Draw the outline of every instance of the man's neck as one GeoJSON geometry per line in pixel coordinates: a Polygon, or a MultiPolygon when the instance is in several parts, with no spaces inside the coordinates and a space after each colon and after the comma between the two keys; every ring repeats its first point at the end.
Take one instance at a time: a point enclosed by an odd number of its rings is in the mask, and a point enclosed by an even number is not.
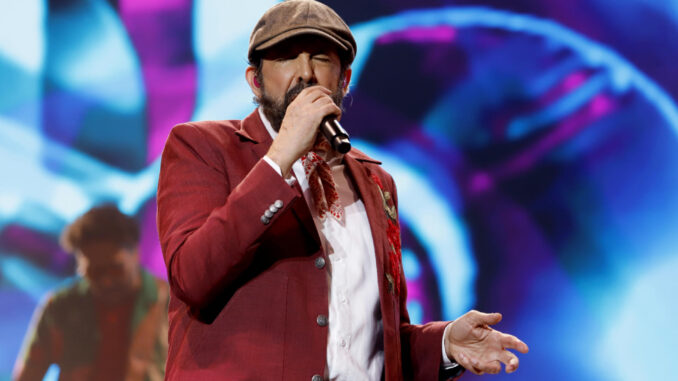
{"type": "Polygon", "coordinates": [[[260,117],[263,123],[270,135],[272,139],[276,138],[278,134],[275,130],[266,116],[261,106],[260,105],[257,109],[260,117]]]}

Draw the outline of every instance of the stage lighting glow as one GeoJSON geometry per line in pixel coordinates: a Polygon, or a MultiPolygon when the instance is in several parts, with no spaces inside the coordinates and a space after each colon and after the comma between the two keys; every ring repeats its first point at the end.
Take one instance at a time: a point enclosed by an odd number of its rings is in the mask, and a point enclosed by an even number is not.
{"type": "MultiPolygon", "coordinates": [[[[3,174],[22,181],[9,184],[2,189],[2,198],[7,206],[0,208],[0,212],[8,211],[3,218],[9,218],[22,203],[35,206],[40,205],[42,210],[58,216],[64,221],[70,221],[90,207],[98,200],[106,200],[117,203],[124,212],[134,215],[144,203],[155,195],[160,162],[159,158],[138,173],[130,174],[105,164],[80,152],[40,136],[34,131],[8,120],[0,118],[0,158],[2,158],[3,174]],[[48,161],[51,155],[59,159],[63,168],[78,174],[81,178],[77,179],[57,174],[45,167],[41,158],[45,154],[48,161]],[[51,196],[47,199],[44,194],[45,189],[49,189],[51,196]],[[8,205],[11,200],[16,206],[8,205]]],[[[58,230],[61,226],[53,226],[52,229],[58,230]]]]}
{"type": "MultiPolygon", "coordinates": [[[[500,327],[525,339],[533,350],[521,360],[520,375],[498,375],[494,378],[614,380],[671,379],[672,343],[678,340],[678,332],[669,318],[678,313],[675,301],[676,247],[678,106],[654,80],[662,81],[661,70],[646,75],[610,47],[563,25],[586,25],[580,14],[563,17],[564,23],[480,6],[409,10],[403,1],[388,4],[389,13],[351,26],[359,47],[350,88],[356,102],[344,116],[355,147],[382,161],[398,185],[400,214],[404,235],[402,265],[408,281],[410,317],[415,324],[429,318],[453,319],[470,308],[496,308],[506,316],[500,327]]],[[[262,12],[277,1],[255,0],[237,5],[218,0],[197,0],[192,2],[79,0],[64,2],[22,0],[0,6],[0,83],[8,83],[11,90],[0,95],[0,272],[14,317],[0,325],[0,336],[11,338],[0,354],[0,379],[8,378],[18,345],[35,303],[45,291],[64,280],[54,263],[39,264],[33,258],[58,258],[55,243],[63,226],[95,203],[111,202],[142,221],[142,264],[161,275],[164,264],[157,241],[153,203],[160,163],[159,152],[170,125],[157,127],[167,119],[184,118],[192,111],[194,120],[240,118],[253,111],[252,94],[244,78],[249,32],[262,12]],[[177,20],[180,36],[141,38],[165,29],[153,27],[154,18],[177,20]],[[32,238],[52,240],[34,257],[19,252],[32,238]],[[167,87],[150,85],[162,82],[167,73],[189,73],[167,87]],[[116,154],[141,158],[133,164],[115,162],[116,154]],[[167,54],[169,58],[148,63],[137,58],[167,54]],[[180,113],[163,103],[179,99],[180,113]],[[184,12],[193,9],[192,20],[184,12]]],[[[633,2],[592,1],[618,23],[621,16],[635,29],[671,16],[629,13],[633,2]]],[[[364,5],[335,2],[340,14],[363,15],[364,5]]],[[[538,14],[561,7],[545,1],[538,14]]],[[[614,31],[605,23],[590,26],[601,32],[614,31]]],[[[638,53],[624,43],[625,55],[638,53]]],[[[59,377],[55,367],[48,377],[59,377]]]]}
{"type": "Polygon", "coordinates": [[[570,93],[560,98],[553,103],[531,114],[519,116],[508,123],[507,131],[506,132],[508,137],[514,140],[520,139],[540,128],[545,128],[550,126],[559,120],[573,113],[578,109],[590,102],[609,82],[608,77],[603,74],[599,74],[590,78],[584,83],[570,93]]]}
{"type": "Polygon", "coordinates": [[[416,258],[415,254],[410,250],[406,248],[403,248],[402,253],[402,263],[404,274],[407,279],[417,279],[421,274],[421,266],[416,258]]]}
{"type": "Polygon", "coordinates": [[[647,266],[638,266],[632,273],[637,276],[625,286],[626,292],[620,299],[615,301],[617,311],[606,325],[607,330],[604,334],[604,339],[599,345],[600,358],[596,361],[601,367],[614,375],[615,379],[621,381],[646,380],[671,380],[675,375],[674,369],[666,365],[674,362],[675,352],[675,344],[678,340],[678,329],[675,323],[675,316],[678,316],[678,306],[674,301],[678,286],[676,275],[678,271],[678,257],[674,256],[647,266]],[[631,367],[622,364],[655,364],[655,366],[631,367]]]}
{"type": "Polygon", "coordinates": [[[36,302],[45,296],[45,293],[58,284],[61,280],[53,275],[34,265],[18,256],[12,256],[0,255],[0,270],[4,279],[6,280],[19,290],[31,296],[36,302]]]}
{"type": "Polygon", "coordinates": [[[364,66],[376,39],[383,35],[412,28],[420,32],[423,27],[436,28],[442,25],[449,25],[458,28],[484,27],[542,36],[554,44],[558,43],[571,49],[591,67],[602,67],[609,71],[612,77],[612,83],[618,92],[627,91],[631,87],[635,87],[654,104],[674,130],[678,134],[678,109],[669,95],[643,73],[636,69],[625,59],[607,47],[552,21],[505,11],[479,7],[450,8],[409,11],[352,26],[352,31],[360,44],[362,53],[357,57],[352,66],[354,83],[359,81],[364,66]]]}
{"type": "Polygon", "coordinates": [[[6,59],[30,73],[35,74],[39,73],[42,68],[45,52],[45,35],[44,24],[46,12],[46,0],[23,0],[14,2],[8,7],[4,5],[0,15],[0,59],[6,59]],[[21,36],[20,40],[15,36],[21,36]]]}
{"type": "Polygon", "coordinates": [[[241,4],[235,13],[232,4],[217,0],[197,0],[195,4],[194,21],[194,52],[198,69],[198,78],[197,101],[193,117],[194,120],[218,120],[226,118],[243,118],[253,109],[252,95],[244,76],[247,59],[247,52],[251,30],[263,12],[277,2],[271,0],[246,2],[241,4]]]}
{"type": "Polygon", "coordinates": [[[408,300],[407,304],[407,308],[411,324],[420,324],[424,323],[423,320],[423,309],[420,303],[416,301],[412,300],[408,300]]]}
{"type": "Polygon", "coordinates": [[[444,319],[454,319],[473,306],[474,300],[472,291],[476,268],[468,244],[468,240],[463,224],[456,213],[438,193],[431,183],[431,179],[423,176],[410,166],[398,155],[354,138],[352,145],[371,156],[380,158],[384,167],[393,177],[398,186],[399,216],[419,238],[429,254],[436,275],[444,319]],[[447,276],[443,269],[455,269],[455,276],[447,276]]]}
{"type": "Polygon", "coordinates": [[[53,15],[50,21],[50,30],[55,44],[68,45],[68,49],[59,50],[52,58],[53,64],[49,72],[50,78],[68,90],[102,103],[106,107],[119,111],[130,112],[140,109],[144,101],[144,90],[139,62],[123,25],[109,4],[102,0],[79,2],[75,5],[53,15]],[[87,33],[67,34],[67,30],[87,30],[87,33]]]}

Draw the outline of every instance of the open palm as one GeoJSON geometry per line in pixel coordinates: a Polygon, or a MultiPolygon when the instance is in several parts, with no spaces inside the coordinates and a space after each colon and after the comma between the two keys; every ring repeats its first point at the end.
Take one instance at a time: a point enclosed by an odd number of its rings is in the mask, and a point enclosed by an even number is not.
{"type": "Polygon", "coordinates": [[[498,313],[487,314],[473,310],[468,312],[450,324],[445,333],[445,348],[447,355],[468,370],[476,374],[490,373],[495,374],[501,371],[501,363],[505,363],[505,372],[510,373],[517,369],[519,361],[516,355],[507,349],[512,349],[522,353],[527,353],[528,349],[527,345],[513,335],[506,334],[493,329],[489,326],[498,323],[502,320],[502,315],[498,313]]]}

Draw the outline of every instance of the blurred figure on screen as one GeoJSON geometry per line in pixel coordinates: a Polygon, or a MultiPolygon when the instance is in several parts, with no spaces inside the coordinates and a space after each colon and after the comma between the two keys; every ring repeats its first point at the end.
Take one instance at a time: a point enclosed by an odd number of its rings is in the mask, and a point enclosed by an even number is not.
{"type": "Polygon", "coordinates": [[[78,277],[50,293],[36,311],[26,336],[23,348],[16,364],[13,379],[18,380],[42,380],[51,364],[59,365],[61,380],[163,380],[167,346],[167,318],[168,288],[165,282],[155,278],[141,268],[138,255],[139,230],[135,220],[121,213],[115,206],[106,205],[93,208],[64,229],[61,239],[62,247],[76,257],[78,277]]]}

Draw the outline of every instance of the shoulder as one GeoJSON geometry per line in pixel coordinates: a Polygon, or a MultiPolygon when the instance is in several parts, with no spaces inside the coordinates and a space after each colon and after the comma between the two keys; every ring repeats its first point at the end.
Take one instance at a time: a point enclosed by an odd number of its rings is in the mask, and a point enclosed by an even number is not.
{"type": "Polygon", "coordinates": [[[231,148],[239,146],[234,143],[238,140],[235,132],[239,130],[241,121],[237,120],[226,120],[222,121],[208,121],[190,122],[179,124],[173,127],[167,139],[164,147],[161,168],[173,163],[182,162],[187,158],[196,159],[205,163],[209,166],[218,169],[223,167],[223,148],[227,147],[231,148]]]}
{"type": "Polygon", "coordinates": [[[89,302],[90,296],[87,283],[83,278],[77,277],[73,277],[67,279],[61,284],[46,294],[40,303],[45,312],[49,314],[58,314],[76,310],[84,304],[89,302]]]}
{"type": "Polygon", "coordinates": [[[73,276],[75,277],[68,278],[50,292],[50,300],[58,301],[75,299],[79,298],[84,297],[89,294],[88,289],[87,281],[83,278],[78,276],[73,276]]]}
{"type": "Polygon", "coordinates": [[[210,120],[208,121],[195,121],[183,123],[174,126],[171,131],[168,140],[175,139],[185,139],[189,140],[196,139],[206,139],[206,141],[221,141],[231,139],[235,137],[236,133],[240,128],[241,124],[241,120],[210,120]]]}
{"type": "Polygon", "coordinates": [[[166,281],[155,276],[143,268],[141,271],[142,277],[142,289],[141,291],[144,296],[150,300],[154,300],[159,301],[162,303],[166,302],[169,295],[169,286],[166,281]]]}
{"type": "Polygon", "coordinates": [[[368,175],[379,187],[383,189],[386,187],[394,187],[394,182],[391,176],[382,166],[382,162],[369,156],[363,152],[353,147],[348,155],[360,163],[366,170],[368,175]]]}

